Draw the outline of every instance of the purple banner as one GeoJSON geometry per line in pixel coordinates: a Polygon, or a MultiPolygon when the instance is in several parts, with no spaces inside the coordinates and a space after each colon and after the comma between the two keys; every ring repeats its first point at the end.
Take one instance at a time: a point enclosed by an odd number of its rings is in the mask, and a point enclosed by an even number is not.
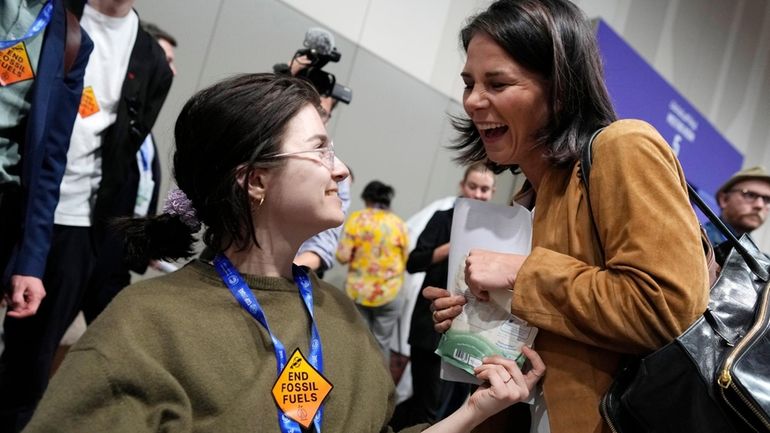
{"type": "Polygon", "coordinates": [[[668,142],[677,154],[687,178],[714,210],[718,211],[714,197],[716,190],[734,173],[742,167],[743,156],[672,86],[659,74],[631,47],[602,20],[598,20],[597,36],[604,63],[606,83],[613,103],[619,118],[634,118],[644,120],[652,124],[668,142]]]}

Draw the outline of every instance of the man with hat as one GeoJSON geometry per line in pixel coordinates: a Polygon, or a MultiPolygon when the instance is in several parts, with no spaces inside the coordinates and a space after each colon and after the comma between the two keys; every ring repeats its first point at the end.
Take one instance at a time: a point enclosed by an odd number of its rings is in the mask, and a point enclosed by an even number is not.
{"type": "MultiPolygon", "coordinates": [[[[720,218],[731,231],[738,237],[746,233],[750,233],[761,226],[764,222],[770,209],[770,176],[763,167],[757,166],[741,170],[736,173],[721,186],[717,192],[716,199],[721,211],[720,218]]],[[[729,251],[729,247],[720,247],[727,239],[711,222],[707,222],[704,226],[717,254],[717,261],[721,264],[729,251]]]]}

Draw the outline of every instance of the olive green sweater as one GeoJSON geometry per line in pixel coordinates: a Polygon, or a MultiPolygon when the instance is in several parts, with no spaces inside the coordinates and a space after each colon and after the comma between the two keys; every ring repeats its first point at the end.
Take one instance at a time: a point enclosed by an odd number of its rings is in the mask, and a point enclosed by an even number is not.
{"type": "MultiPolygon", "coordinates": [[[[48,388],[26,432],[130,432],[280,432],[276,407],[270,391],[276,380],[276,360],[269,335],[236,301],[211,265],[195,260],[178,272],[128,286],[111,304],[71,350],[48,388]]],[[[314,311],[323,349],[324,375],[334,386],[326,401],[322,429],[324,433],[389,432],[386,424],[392,414],[394,393],[392,380],[382,361],[381,354],[354,306],[343,293],[313,276],[314,311]]],[[[297,348],[309,357],[309,318],[293,281],[280,278],[244,276],[265,311],[271,330],[284,345],[288,356],[297,348]]]]}

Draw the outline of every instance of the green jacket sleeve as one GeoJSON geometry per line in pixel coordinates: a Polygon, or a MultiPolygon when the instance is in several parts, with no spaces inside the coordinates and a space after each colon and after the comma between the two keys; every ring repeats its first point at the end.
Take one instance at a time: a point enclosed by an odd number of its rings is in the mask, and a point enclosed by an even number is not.
{"type": "Polygon", "coordinates": [[[167,398],[152,391],[167,388],[168,384],[162,385],[158,381],[159,377],[140,367],[130,375],[124,375],[112,370],[107,359],[95,349],[85,348],[71,351],[52,380],[32,419],[24,431],[28,433],[77,432],[141,433],[146,432],[191,432],[191,423],[182,404],[173,404],[174,399],[167,398]]]}

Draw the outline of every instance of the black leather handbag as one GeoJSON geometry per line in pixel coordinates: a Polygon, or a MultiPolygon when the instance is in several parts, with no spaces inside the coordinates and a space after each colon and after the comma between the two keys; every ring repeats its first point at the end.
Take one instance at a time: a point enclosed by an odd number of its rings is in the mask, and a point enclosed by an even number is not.
{"type": "MultiPolygon", "coordinates": [[[[601,402],[600,412],[614,433],[717,433],[770,432],[770,362],[769,283],[770,259],[760,251],[747,234],[738,240],[688,184],[689,197],[725,235],[733,247],[710,291],[710,301],[704,314],[673,342],[640,359],[631,359],[618,374],[601,402]]],[[[581,159],[581,176],[587,192],[591,160],[590,142],[581,159]]]]}

